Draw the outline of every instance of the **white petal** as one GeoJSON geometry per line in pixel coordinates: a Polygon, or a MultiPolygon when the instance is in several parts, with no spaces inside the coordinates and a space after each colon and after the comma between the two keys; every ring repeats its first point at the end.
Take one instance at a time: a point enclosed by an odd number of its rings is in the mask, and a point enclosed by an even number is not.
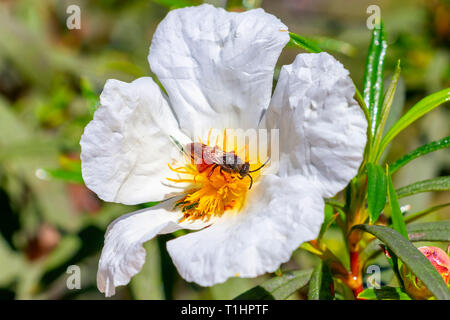
{"type": "Polygon", "coordinates": [[[99,263],[97,278],[97,283],[98,289],[108,297],[115,294],[115,287],[128,284],[131,278],[140,271],[145,261],[146,252],[142,245],[157,235],[162,234],[170,233],[180,229],[201,229],[208,225],[200,221],[190,222],[178,222],[184,215],[180,212],[167,211],[173,207],[174,199],[172,199],[150,208],[141,210],[122,216],[111,223],[105,236],[105,242],[99,263]]]}
{"type": "Polygon", "coordinates": [[[274,67],[282,49],[289,40],[288,28],[276,18],[260,9],[252,10],[242,13],[229,12],[206,4],[196,7],[191,7],[171,11],[159,25],[154,35],[150,49],[149,60],[152,71],[156,74],[168,93],[171,103],[180,122],[180,127],[190,134],[206,132],[212,127],[220,130],[226,127],[246,129],[256,127],[263,109],[267,108],[270,100],[274,67]]]}
{"type": "Polygon", "coordinates": [[[361,163],[366,142],[366,134],[367,122],[362,111],[357,103],[353,98],[355,91],[353,83],[347,70],[340,63],[327,53],[317,54],[299,54],[293,63],[282,68],[277,86],[269,108],[266,113],[267,127],[279,129],[280,153],[279,176],[286,176],[300,174],[306,177],[320,188],[324,197],[330,197],[342,190],[356,173],[361,163]]]}
{"type": "Polygon", "coordinates": [[[208,286],[223,282],[230,277],[236,276],[245,277],[254,277],[269,272],[275,271],[281,263],[288,261],[293,251],[302,243],[316,238],[322,224],[324,204],[319,192],[309,185],[308,181],[299,176],[286,178],[281,178],[274,175],[262,176],[260,183],[256,184],[243,211],[235,214],[226,214],[209,228],[177,238],[168,242],[167,247],[173,261],[182,277],[188,281],[193,281],[203,286],[208,286]]]}
{"type": "Polygon", "coordinates": [[[169,134],[186,143],[187,139],[180,131],[177,122],[166,100],[158,87],[151,78],[141,78],[129,83],[116,80],[108,80],[100,97],[100,106],[95,113],[94,118],[86,127],[80,143],[81,147],[82,173],[86,185],[101,198],[106,201],[134,204],[161,200],[167,197],[176,190],[164,184],[170,173],[168,166],[174,156],[179,154],[170,139],[169,134]]]}

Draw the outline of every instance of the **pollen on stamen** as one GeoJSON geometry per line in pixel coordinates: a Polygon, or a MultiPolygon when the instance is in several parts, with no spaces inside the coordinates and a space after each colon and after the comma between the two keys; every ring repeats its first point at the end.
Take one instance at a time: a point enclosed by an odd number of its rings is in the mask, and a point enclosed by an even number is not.
{"type": "Polygon", "coordinates": [[[217,168],[213,169],[212,167],[202,172],[192,169],[196,167],[186,163],[185,167],[176,167],[168,166],[172,171],[182,175],[178,179],[166,178],[170,181],[177,183],[188,183],[186,190],[186,195],[175,204],[175,207],[183,212],[184,216],[183,220],[191,220],[196,219],[207,220],[213,216],[221,216],[225,211],[232,210],[238,210],[243,206],[250,182],[246,179],[239,179],[236,174],[227,173],[217,168]]]}
{"type": "MultiPolygon", "coordinates": [[[[224,169],[220,164],[216,163],[209,164],[205,162],[200,164],[194,163],[194,158],[186,152],[184,152],[184,163],[168,165],[171,171],[177,174],[177,177],[168,177],[167,180],[176,183],[184,183],[185,195],[175,204],[174,209],[181,210],[184,215],[183,220],[192,220],[196,219],[207,220],[213,216],[221,216],[227,211],[239,211],[243,206],[252,181],[249,174],[241,176],[238,170],[234,170],[224,169]]],[[[213,137],[213,129],[210,129],[207,138],[207,146],[216,148],[221,148],[223,152],[232,152],[247,162],[249,161],[249,150],[247,145],[237,148],[235,144],[229,142],[234,141],[235,136],[227,134],[227,129],[223,131],[221,140],[218,135],[213,137]]],[[[255,179],[261,174],[258,172],[252,172],[252,178],[255,179]]],[[[257,163],[250,165],[256,168],[260,167],[261,163],[258,160],[257,163]]],[[[201,137],[196,138],[203,144],[201,137]]]]}

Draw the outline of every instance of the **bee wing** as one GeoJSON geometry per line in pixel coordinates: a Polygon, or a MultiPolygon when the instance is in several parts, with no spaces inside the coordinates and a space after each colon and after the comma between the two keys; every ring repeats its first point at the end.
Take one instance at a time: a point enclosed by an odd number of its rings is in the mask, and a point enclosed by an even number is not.
{"type": "Polygon", "coordinates": [[[225,154],[220,148],[216,147],[213,148],[205,145],[203,149],[203,160],[208,164],[223,164],[224,154],[225,154]]]}
{"type": "Polygon", "coordinates": [[[220,156],[215,154],[215,148],[210,147],[204,144],[197,142],[193,142],[195,143],[190,143],[186,145],[186,147],[187,155],[193,160],[194,164],[215,164],[219,158],[219,157],[220,156]]]}

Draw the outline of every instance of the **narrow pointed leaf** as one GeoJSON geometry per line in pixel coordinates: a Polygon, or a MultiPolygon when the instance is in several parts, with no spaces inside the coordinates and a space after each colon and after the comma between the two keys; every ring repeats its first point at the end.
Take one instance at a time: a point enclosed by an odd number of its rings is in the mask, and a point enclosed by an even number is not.
{"type": "Polygon", "coordinates": [[[413,151],[409,153],[397,160],[389,166],[390,173],[392,174],[405,165],[411,161],[419,157],[427,154],[450,146],[450,135],[440,140],[434,141],[427,144],[421,146],[413,151]]]}
{"type": "Polygon", "coordinates": [[[367,163],[368,181],[368,207],[370,222],[372,223],[376,222],[381,212],[384,208],[386,203],[386,193],[387,191],[386,176],[383,169],[379,166],[372,163],[367,163]]]}
{"type": "Polygon", "coordinates": [[[415,224],[408,225],[407,229],[409,234],[410,240],[413,241],[431,241],[446,242],[450,242],[450,221],[438,221],[440,222],[435,222],[415,224]]]}
{"type": "Polygon", "coordinates": [[[284,272],[282,276],[277,276],[247,291],[235,298],[235,300],[281,300],[286,299],[296,291],[305,286],[309,282],[313,269],[305,270],[284,272]]]}
{"type": "Polygon", "coordinates": [[[372,37],[366,61],[366,65],[364,77],[364,88],[363,93],[365,102],[369,109],[371,125],[372,135],[374,135],[380,119],[381,102],[383,93],[384,63],[387,47],[387,43],[383,24],[381,23],[379,27],[373,29],[372,37]]]}
{"type": "Polygon", "coordinates": [[[174,9],[181,8],[189,6],[193,6],[201,4],[201,2],[200,1],[188,0],[153,0],[153,2],[157,3],[170,9],[174,9]]]}
{"type": "Polygon", "coordinates": [[[443,103],[449,101],[450,97],[450,88],[447,88],[440,91],[430,95],[424,98],[417,103],[404,115],[391,128],[382,139],[378,152],[377,159],[381,156],[381,154],[387,146],[398,134],[412,123],[424,115],[443,103]]]}
{"type": "Polygon", "coordinates": [[[405,217],[405,223],[409,223],[417,220],[429,214],[437,211],[445,207],[450,206],[450,202],[448,203],[446,203],[428,208],[424,210],[410,214],[405,217]]]}
{"type": "Polygon", "coordinates": [[[353,56],[355,55],[357,51],[355,47],[349,43],[340,40],[336,40],[336,39],[318,36],[314,37],[308,36],[309,37],[305,38],[318,47],[325,51],[332,51],[340,53],[349,56],[353,56]]]}
{"type": "Polygon", "coordinates": [[[371,225],[364,224],[355,226],[354,229],[359,229],[370,233],[386,244],[399,259],[423,282],[428,289],[437,299],[446,300],[450,300],[450,293],[446,285],[441,276],[426,257],[409,241],[393,229],[385,226],[371,225]]]}
{"type": "Polygon", "coordinates": [[[390,174],[388,172],[387,176],[388,190],[389,205],[390,205],[393,228],[407,239],[408,239],[408,234],[406,229],[406,225],[400,207],[398,200],[392,181],[390,174]]]}
{"type": "Polygon", "coordinates": [[[290,38],[289,45],[293,45],[299,47],[308,52],[315,53],[317,53],[322,52],[321,48],[320,48],[312,41],[306,38],[291,32],[289,32],[290,38]]]}
{"type": "Polygon", "coordinates": [[[48,179],[60,180],[69,183],[84,184],[84,181],[81,174],[81,171],[73,171],[62,169],[53,169],[47,168],[49,169],[38,169],[36,173],[38,177],[45,180],[48,179]]]}
{"type": "Polygon", "coordinates": [[[383,136],[384,128],[388,118],[392,104],[393,104],[395,94],[400,75],[401,70],[400,65],[400,61],[398,61],[397,65],[390,83],[384,98],[383,101],[380,112],[380,120],[376,130],[374,141],[374,145],[372,153],[373,156],[376,156],[379,145],[383,136]]]}
{"type": "Polygon", "coordinates": [[[329,268],[327,264],[321,261],[316,267],[312,273],[310,283],[309,282],[308,300],[331,300],[335,297],[332,292],[333,290],[333,279],[329,268]]]}
{"type": "Polygon", "coordinates": [[[443,177],[438,177],[417,182],[403,187],[398,189],[397,192],[398,197],[401,198],[419,193],[425,192],[438,191],[443,191],[450,190],[450,176],[441,176],[443,177]]]}

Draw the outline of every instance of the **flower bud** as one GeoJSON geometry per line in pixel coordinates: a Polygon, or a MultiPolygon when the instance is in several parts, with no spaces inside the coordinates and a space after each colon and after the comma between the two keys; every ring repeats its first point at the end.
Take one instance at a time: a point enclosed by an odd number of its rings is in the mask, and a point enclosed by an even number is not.
{"type": "MultiPolygon", "coordinates": [[[[429,246],[426,246],[418,248],[432,264],[438,272],[442,277],[446,284],[450,283],[449,282],[450,274],[450,259],[446,252],[441,249],[437,247],[429,246]]],[[[420,279],[419,279],[403,264],[400,271],[406,290],[409,295],[415,299],[429,299],[432,295],[420,279]]]]}

